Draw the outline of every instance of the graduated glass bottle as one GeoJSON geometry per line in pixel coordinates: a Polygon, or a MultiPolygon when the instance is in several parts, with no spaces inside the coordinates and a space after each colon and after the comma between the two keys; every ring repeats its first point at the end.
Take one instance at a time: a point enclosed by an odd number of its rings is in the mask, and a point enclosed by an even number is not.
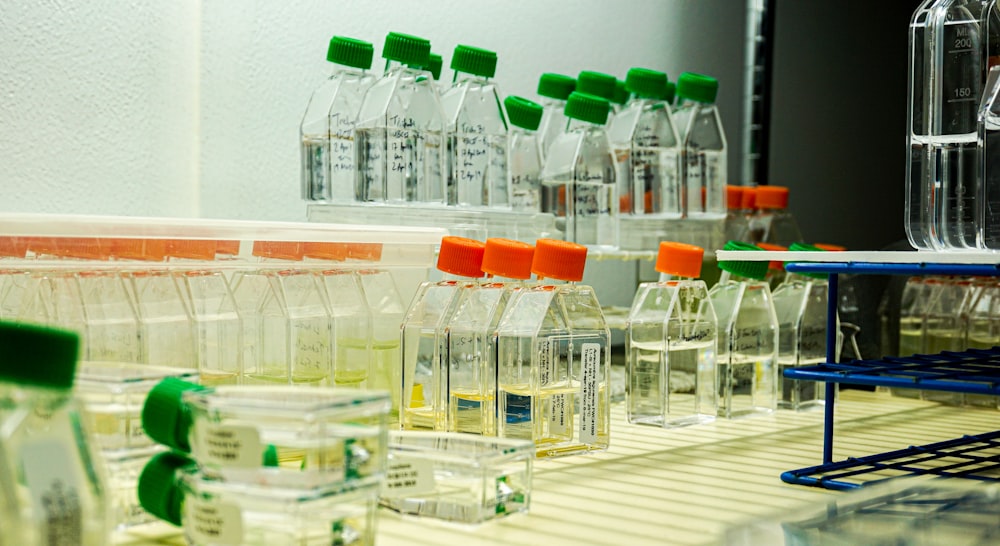
{"type": "Polygon", "coordinates": [[[448,203],[459,205],[510,208],[511,194],[507,178],[507,139],[508,127],[499,92],[492,79],[495,75],[497,60],[496,52],[465,45],[457,45],[450,64],[454,72],[454,82],[451,88],[442,95],[441,104],[445,115],[448,146],[448,203]]]}
{"type": "Polygon", "coordinates": [[[537,285],[516,292],[506,307],[498,327],[498,437],[533,440],[539,457],[553,457],[606,450],[609,444],[610,334],[593,288],[577,284],[582,278],[587,256],[586,246],[548,239],[538,239],[531,269],[538,279],[537,285]]]}
{"type": "Polygon", "coordinates": [[[669,105],[665,100],[667,75],[662,72],[641,68],[631,68],[624,83],[632,97],[614,116],[609,124],[608,134],[614,148],[617,168],[616,176],[623,214],[652,215],[669,218],[680,218],[682,214],[679,165],[679,140],[673,123],[669,105]]]}
{"type": "Polygon", "coordinates": [[[540,179],[542,167],[542,149],[537,130],[545,110],[542,106],[524,98],[515,96],[509,96],[504,99],[504,104],[511,126],[508,135],[508,165],[507,170],[511,192],[511,205],[514,210],[533,213],[540,211],[540,179]]]}
{"type": "Polygon", "coordinates": [[[619,203],[615,175],[615,161],[604,125],[608,119],[609,105],[608,100],[574,91],[567,102],[565,113],[571,120],[566,131],[551,145],[542,170],[542,211],[556,214],[557,220],[562,219],[566,240],[594,247],[617,248],[619,203]]]}
{"type": "Polygon", "coordinates": [[[716,367],[717,321],[705,282],[699,279],[705,251],[701,247],[675,242],[661,242],[655,269],[661,273],[660,281],[641,284],[638,288],[626,325],[627,362],[626,407],[628,422],[663,427],[677,427],[713,421],[717,413],[716,367]]]}
{"type": "MultiPolygon", "coordinates": [[[[779,338],[778,355],[778,407],[783,409],[804,410],[824,404],[825,390],[820,382],[796,380],[784,378],[785,369],[820,364],[827,361],[827,347],[828,275],[815,273],[787,273],[786,277],[773,292],[773,300],[778,323],[779,338]]],[[[822,251],[819,247],[795,242],[788,248],[792,251],[822,251]]],[[[839,323],[831,326],[837,330],[837,356],[834,361],[839,361],[840,331],[839,323]]]]}
{"type": "Polygon", "coordinates": [[[101,546],[110,542],[110,518],[107,508],[107,484],[102,467],[97,465],[100,455],[96,447],[88,443],[89,434],[80,404],[71,396],[78,353],[78,337],[70,332],[12,323],[0,323],[0,523],[0,542],[12,545],[70,545],[101,546]]]}
{"type": "Polygon", "coordinates": [[[725,187],[728,183],[727,150],[725,134],[715,101],[718,93],[718,81],[708,76],[687,72],[680,75],[677,84],[677,94],[686,100],[674,115],[676,125],[684,125],[681,150],[681,176],[685,194],[684,205],[685,215],[690,218],[721,219],[727,215],[725,187]]]}
{"type": "Polygon", "coordinates": [[[354,128],[364,95],[376,78],[366,71],[371,68],[373,53],[372,43],[335,35],[330,41],[326,59],[335,65],[332,75],[313,92],[300,125],[302,198],[308,201],[331,202],[352,202],[355,198],[356,159],[354,145],[354,128]]]}
{"type": "Polygon", "coordinates": [[[460,293],[477,285],[483,274],[481,268],[485,244],[471,239],[449,236],[442,239],[436,267],[447,276],[441,281],[423,283],[418,289],[403,319],[401,335],[402,365],[402,391],[400,399],[400,414],[401,428],[405,430],[444,430],[446,426],[449,393],[443,363],[447,355],[446,327],[456,308],[460,293]]]}
{"type": "MultiPolygon", "coordinates": [[[[730,418],[773,412],[777,404],[777,379],[778,324],[771,292],[766,280],[767,262],[739,262],[721,261],[717,264],[723,271],[719,281],[709,292],[719,323],[719,339],[717,360],[719,397],[719,417],[730,418]]],[[[761,250],[753,245],[731,241],[725,245],[724,250],[761,250]]]]}
{"type": "Polygon", "coordinates": [[[542,118],[538,127],[543,159],[548,152],[549,148],[556,138],[564,132],[569,121],[564,112],[569,95],[575,90],[576,80],[569,76],[553,73],[545,73],[540,76],[537,93],[541,98],[540,103],[544,109],[542,118]]]}
{"type": "Polygon", "coordinates": [[[385,74],[368,89],[358,115],[355,136],[355,146],[357,158],[356,197],[358,201],[387,202],[445,202],[445,173],[444,132],[446,124],[437,88],[430,73],[420,68],[429,65],[430,42],[423,38],[392,32],[386,38],[381,55],[387,60],[385,74]]]}
{"type": "Polygon", "coordinates": [[[458,293],[455,311],[447,321],[446,332],[446,383],[449,389],[447,430],[492,436],[496,435],[497,389],[496,331],[502,315],[512,295],[524,286],[524,281],[530,278],[534,249],[532,245],[508,239],[492,238],[486,241],[481,268],[489,278],[458,293]]]}

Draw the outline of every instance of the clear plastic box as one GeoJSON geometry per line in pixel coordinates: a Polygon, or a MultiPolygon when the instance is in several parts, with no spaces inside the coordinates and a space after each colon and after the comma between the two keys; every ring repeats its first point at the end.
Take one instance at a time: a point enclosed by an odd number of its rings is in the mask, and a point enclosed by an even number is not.
{"type": "Polygon", "coordinates": [[[531,441],[491,438],[459,433],[444,433],[417,431],[392,431],[389,436],[389,455],[386,481],[380,496],[380,505],[400,513],[463,523],[474,524],[516,513],[527,512],[530,504],[532,471],[535,448],[531,441]]]}

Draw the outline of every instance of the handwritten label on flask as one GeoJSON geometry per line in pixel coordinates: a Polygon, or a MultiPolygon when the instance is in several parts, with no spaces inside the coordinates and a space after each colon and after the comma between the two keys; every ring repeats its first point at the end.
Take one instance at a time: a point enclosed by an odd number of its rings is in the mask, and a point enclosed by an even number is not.
{"type": "Polygon", "coordinates": [[[209,502],[202,499],[195,495],[187,495],[184,503],[185,515],[184,519],[185,533],[189,543],[194,544],[239,545],[243,544],[243,524],[241,510],[236,505],[213,499],[209,502]]]}
{"type": "Polygon", "coordinates": [[[259,438],[259,434],[256,428],[243,425],[221,425],[200,423],[195,426],[195,455],[199,461],[209,464],[228,467],[251,468],[261,466],[263,449],[259,438]]]}
{"type": "MultiPolygon", "coordinates": [[[[55,546],[66,544],[80,544],[84,543],[83,530],[83,518],[80,495],[80,478],[78,464],[71,456],[77,451],[67,442],[58,438],[44,438],[25,442],[19,451],[23,464],[25,483],[31,495],[33,520],[38,529],[39,544],[55,546]]],[[[95,514],[87,514],[92,518],[95,514]]]]}
{"type": "Polygon", "coordinates": [[[581,443],[590,444],[597,442],[598,410],[599,373],[601,360],[601,345],[596,343],[583,343],[581,354],[580,407],[580,424],[579,435],[581,443]]]}

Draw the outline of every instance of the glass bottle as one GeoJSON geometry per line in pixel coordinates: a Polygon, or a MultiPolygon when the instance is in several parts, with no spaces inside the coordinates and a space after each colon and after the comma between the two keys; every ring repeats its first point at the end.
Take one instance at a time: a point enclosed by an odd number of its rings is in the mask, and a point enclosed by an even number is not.
{"type": "Polygon", "coordinates": [[[326,59],[335,65],[332,75],[313,92],[300,125],[301,153],[302,198],[308,201],[329,202],[352,202],[355,198],[355,180],[356,176],[354,140],[354,128],[364,95],[376,78],[366,71],[371,68],[373,53],[372,43],[335,35],[330,40],[326,59]]]}
{"type": "Polygon", "coordinates": [[[630,68],[625,84],[632,97],[614,116],[609,124],[608,134],[614,148],[617,169],[616,176],[623,214],[648,215],[669,218],[681,218],[682,212],[679,179],[679,142],[668,104],[665,100],[667,77],[665,73],[642,68],[630,68]]]}
{"type": "Polygon", "coordinates": [[[756,211],[751,220],[752,230],[761,233],[761,242],[786,246],[802,241],[802,233],[795,218],[788,209],[789,189],[781,186],[766,185],[756,187],[755,203],[756,211]]]}
{"type": "Polygon", "coordinates": [[[355,136],[355,146],[357,157],[356,200],[368,202],[445,202],[445,159],[443,135],[445,120],[437,88],[430,73],[417,68],[429,65],[430,42],[423,38],[392,32],[386,38],[381,55],[387,60],[385,74],[368,89],[358,115],[355,136]]]}
{"type": "Polygon", "coordinates": [[[615,161],[604,125],[608,119],[609,105],[605,99],[575,91],[568,100],[565,113],[571,120],[566,131],[551,145],[542,170],[542,209],[564,220],[565,240],[594,247],[618,248],[618,217],[619,207],[615,175],[615,161]]]}
{"type": "Polygon", "coordinates": [[[516,211],[535,213],[540,211],[540,179],[542,167],[542,150],[538,130],[545,109],[535,102],[516,96],[509,96],[504,99],[504,104],[511,126],[509,133],[508,152],[508,174],[512,208],[516,211]]]}
{"type": "MultiPolygon", "coordinates": [[[[721,261],[717,264],[723,271],[719,281],[709,292],[719,323],[719,338],[717,362],[719,394],[719,417],[730,418],[773,412],[777,404],[777,373],[778,325],[771,292],[766,280],[767,262],[735,262],[721,261]]],[[[725,250],[761,250],[753,245],[731,241],[725,245],[725,250]]]]}
{"type": "Polygon", "coordinates": [[[724,218],[727,212],[725,190],[728,178],[726,155],[727,151],[725,134],[715,101],[718,90],[718,81],[708,76],[687,72],[678,77],[677,94],[687,100],[674,115],[676,124],[685,126],[682,137],[681,156],[681,176],[686,194],[684,205],[686,216],[692,218],[724,218]]]}
{"type": "Polygon", "coordinates": [[[457,205],[508,208],[512,202],[507,177],[507,122],[497,86],[491,79],[495,75],[497,56],[495,52],[466,45],[457,45],[450,64],[454,72],[454,85],[440,98],[445,117],[448,143],[448,203],[457,205]]]}
{"type": "Polygon", "coordinates": [[[110,543],[110,520],[106,505],[107,485],[97,448],[88,443],[89,433],[80,405],[72,394],[79,345],[77,336],[69,332],[13,323],[0,323],[0,523],[0,538],[5,544],[33,546],[57,544],[99,546],[110,543]]]}
{"type": "Polygon", "coordinates": [[[626,324],[627,383],[627,418],[630,423],[666,427],[683,426],[709,422],[715,419],[717,411],[716,369],[717,321],[705,282],[699,279],[705,250],[696,246],[673,242],[660,242],[656,268],[661,274],[661,281],[640,284],[626,324]]]}
{"type": "Polygon", "coordinates": [[[446,428],[448,391],[442,364],[446,356],[445,328],[457,305],[459,293],[476,285],[483,273],[481,267],[485,244],[471,239],[449,236],[442,239],[436,268],[447,275],[442,281],[423,283],[418,289],[403,319],[401,337],[402,363],[402,391],[399,410],[402,430],[442,430],[446,428]]]}
{"type": "MultiPolygon", "coordinates": [[[[778,323],[779,340],[778,351],[778,408],[797,410],[807,410],[824,404],[825,391],[823,383],[788,379],[783,376],[785,369],[821,364],[827,361],[827,347],[828,275],[815,273],[787,273],[786,277],[773,292],[773,300],[778,323]]],[[[796,242],[788,249],[792,251],[823,251],[818,247],[796,242]]],[[[841,347],[839,322],[832,327],[837,328],[837,348],[841,347]]]]}
{"type": "Polygon", "coordinates": [[[533,440],[539,457],[553,457],[606,450],[609,444],[610,333],[593,288],[577,284],[582,278],[587,256],[586,246],[548,239],[538,239],[531,269],[538,279],[537,285],[517,291],[508,303],[498,326],[498,437],[533,440]]]}
{"type": "Polygon", "coordinates": [[[569,76],[553,73],[545,73],[541,75],[537,89],[537,93],[541,98],[540,102],[543,108],[543,115],[538,128],[538,132],[541,144],[543,161],[555,139],[565,131],[569,121],[564,112],[569,95],[575,90],[576,80],[569,76]]]}
{"type": "Polygon", "coordinates": [[[492,436],[496,435],[496,379],[497,375],[495,333],[504,310],[513,293],[522,287],[524,281],[530,278],[534,246],[525,243],[508,239],[492,238],[486,240],[481,269],[489,277],[486,281],[463,290],[458,294],[454,312],[448,320],[445,334],[447,383],[449,392],[446,430],[492,436]]]}

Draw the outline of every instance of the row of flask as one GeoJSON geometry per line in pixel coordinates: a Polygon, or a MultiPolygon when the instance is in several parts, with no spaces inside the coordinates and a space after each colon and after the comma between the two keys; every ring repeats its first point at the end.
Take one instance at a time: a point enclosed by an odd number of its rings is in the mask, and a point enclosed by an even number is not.
{"type": "Polygon", "coordinates": [[[905,228],[910,243],[918,250],[1000,249],[1000,219],[997,215],[1000,170],[996,166],[1000,109],[996,48],[1000,40],[1000,10],[994,0],[924,0],[912,15],[909,37],[909,85],[907,131],[908,148],[905,208],[905,228]]]}
{"type": "Polygon", "coordinates": [[[788,208],[790,188],[774,185],[746,186],[727,185],[726,189],[727,197],[727,213],[725,221],[725,234],[727,240],[744,241],[753,244],[761,243],[779,245],[786,247],[803,239],[797,220],[788,208]]]}
{"type": "MultiPolygon", "coordinates": [[[[962,351],[968,349],[988,349],[1000,344],[1000,282],[994,277],[921,276],[907,279],[900,301],[898,356],[905,357],[917,354],[936,354],[945,351],[962,351]]],[[[984,406],[997,408],[999,398],[994,396],[904,389],[891,389],[896,396],[915,397],[958,405],[984,406]]],[[[889,347],[889,340],[883,340],[884,346],[889,347]]]]}
{"type": "MultiPolygon", "coordinates": [[[[80,244],[99,249],[86,256],[87,261],[65,260],[32,265],[29,261],[13,261],[0,275],[0,318],[54,325],[78,332],[82,336],[84,358],[95,361],[142,362],[157,365],[197,369],[204,384],[247,384],[282,383],[356,386],[388,389],[393,380],[392,370],[399,357],[398,328],[405,308],[390,272],[377,267],[381,245],[364,244],[255,242],[252,253],[259,261],[217,260],[216,241],[177,241],[127,240],[143,249],[141,253],[124,254],[117,245],[85,240],[80,244]]],[[[72,256],[66,253],[37,249],[37,256],[72,256]]],[[[34,249],[35,240],[28,240],[25,247],[34,249]]]]}
{"type": "Polygon", "coordinates": [[[609,444],[609,387],[610,335],[593,288],[579,284],[586,263],[587,247],[561,241],[539,239],[535,246],[503,239],[490,239],[485,243],[457,237],[443,239],[437,267],[447,275],[443,281],[422,284],[403,321],[402,340],[403,361],[400,406],[402,428],[414,430],[445,430],[532,441],[540,458],[605,450],[609,444]]]}
{"type": "MultiPolygon", "coordinates": [[[[823,403],[823,392],[815,383],[788,380],[782,375],[785,369],[827,361],[827,281],[823,278],[789,274],[772,293],[767,280],[768,262],[720,262],[723,277],[710,289],[699,277],[704,250],[690,244],[662,242],[655,268],[663,275],[659,282],[640,284],[626,326],[627,358],[627,419],[633,423],[663,427],[677,427],[713,421],[716,417],[731,418],[771,412],[777,408],[806,409],[823,403]]],[[[761,250],[752,245],[730,241],[725,250],[761,250]]],[[[795,244],[792,250],[821,250],[809,245],[795,244]]]]}

